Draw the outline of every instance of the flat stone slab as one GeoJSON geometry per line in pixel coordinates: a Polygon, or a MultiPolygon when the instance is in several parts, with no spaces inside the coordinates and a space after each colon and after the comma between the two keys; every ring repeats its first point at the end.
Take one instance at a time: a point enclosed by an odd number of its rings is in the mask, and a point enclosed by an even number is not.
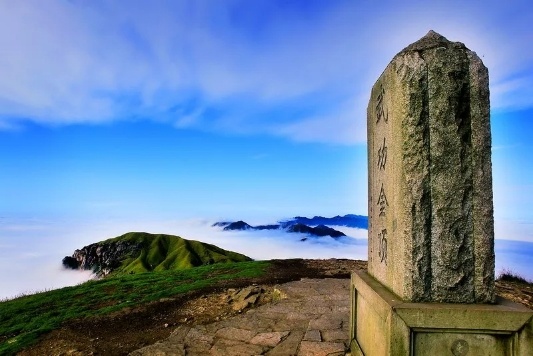
{"type": "Polygon", "coordinates": [[[298,355],[305,356],[326,356],[324,355],[333,356],[340,356],[345,354],[345,347],[344,343],[322,342],[302,341],[298,355]]]}
{"type": "Polygon", "coordinates": [[[253,338],[250,341],[251,344],[266,346],[273,347],[277,346],[285,337],[289,335],[290,331],[286,331],[284,332],[280,332],[260,333],[258,334],[253,338]]]}
{"type": "Polygon", "coordinates": [[[215,338],[220,338],[234,340],[247,342],[251,340],[256,334],[256,332],[251,330],[242,329],[233,327],[226,327],[218,330],[215,334],[215,338]]]}
{"type": "Polygon", "coordinates": [[[304,341],[309,341],[320,342],[322,341],[322,337],[320,331],[321,330],[314,329],[312,330],[308,330],[306,333],[304,337],[304,341]]]}
{"type": "Polygon", "coordinates": [[[132,352],[130,355],[315,355],[344,355],[348,347],[349,339],[348,326],[350,297],[349,291],[350,279],[305,279],[277,286],[284,298],[274,303],[264,305],[228,319],[205,325],[180,325],[170,337],[157,343],[132,352]]]}

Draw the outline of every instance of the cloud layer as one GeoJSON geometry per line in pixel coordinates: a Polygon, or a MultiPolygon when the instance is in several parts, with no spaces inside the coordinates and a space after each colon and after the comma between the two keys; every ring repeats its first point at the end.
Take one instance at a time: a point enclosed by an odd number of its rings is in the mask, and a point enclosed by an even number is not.
{"type": "Polygon", "coordinates": [[[31,219],[8,219],[0,222],[0,269],[2,276],[0,283],[0,299],[11,297],[25,293],[31,293],[81,283],[93,277],[89,272],[63,270],[61,263],[63,257],[72,254],[74,250],[95,242],[121,235],[129,231],[145,231],[155,233],[164,233],[176,235],[189,239],[210,243],[226,249],[239,252],[256,259],[297,258],[342,258],[365,259],[367,251],[366,242],[366,230],[342,228],[344,232],[351,237],[342,242],[338,242],[330,238],[309,239],[306,243],[299,240],[304,236],[300,234],[288,234],[282,231],[233,231],[227,232],[211,227],[211,223],[201,219],[185,220],[150,220],[124,221],[118,220],[110,222],[90,220],[78,221],[60,221],[56,220],[38,221],[31,219]]]}
{"type": "Polygon", "coordinates": [[[0,2],[0,129],[20,126],[27,121],[53,125],[147,119],[167,122],[177,127],[245,134],[264,133],[297,140],[352,144],[365,141],[365,111],[370,87],[395,53],[433,28],[452,40],[463,41],[480,55],[491,72],[492,105],[497,110],[514,110],[533,106],[533,57],[530,7],[524,0],[511,5],[493,1],[480,5],[454,1],[427,3],[416,1],[400,5],[395,2],[339,1],[324,2],[246,1],[130,1],[126,4],[108,1],[44,1],[0,2]]]}
{"type": "MultiPolygon", "coordinates": [[[[300,241],[302,234],[292,234],[281,231],[224,231],[220,228],[211,227],[212,221],[201,219],[177,220],[148,220],[138,219],[134,221],[128,219],[107,221],[86,219],[82,221],[19,219],[0,219],[0,268],[2,275],[0,282],[0,300],[8,297],[76,284],[92,278],[89,272],[69,271],[62,268],[61,261],[65,255],[70,255],[76,249],[95,242],[121,235],[129,231],[145,231],[153,233],[166,233],[213,244],[226,249],[242,253],[255,259],[298,258],[342,258],[366,260],[368,251],[367,242],[367,230],[339,226],[334,228],[342,231],[348,236],[340,241],[329,238],[310,238],[304,242],[300,241]]],[[[533,243],[507,240],[496,240],[496,272],[511,270],[533,281],[533,272],[530,267],[533,262],[533,243]]]]}

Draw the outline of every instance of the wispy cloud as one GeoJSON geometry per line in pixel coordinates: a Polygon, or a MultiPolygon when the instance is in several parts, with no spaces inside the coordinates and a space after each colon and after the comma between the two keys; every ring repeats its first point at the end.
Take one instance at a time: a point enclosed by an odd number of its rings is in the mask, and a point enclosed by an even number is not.
{"type": "Polygon", "coordinates": [[[354,100],[343,104],[339,104],[338,109],[334,112],[327,113],[321,116],[307,117],[301,120],[283,125],[273,130],[274,133],[283,136],[288,137],[296,141],[350,144],[358,143],[366,141],[366,113],[359,109],[363,107],[362,100],[358,101],[354,100]]]}
{"type": "Polygon", "coordinates": [[[346,98],[363,98],[394,54],[433,28],[453,40],[463,41],[483,58],[491,73],[493,108],[511,110],[533,106],[532,71],[533,56],[529,4],[524,1],[513,2],[513,6],[494,1],[482,6],[455,1],[427,4],[416,1],[400,5],[394,2],[374,3],[348,1],[287,3],[279,1],[209,1],[151,2],[131,1],[126,4],[104,1],[93,2],[44,0],[0,3],[0,76],[0,129],[13,128],[27,120],[50,125],[81,123],[96,123],[136,118],[166,121],[180,128],[225,130],[231,132],[256,132],[283,136],[296,140],[353,144],[365,141],[364,119],[367,98],[346,104],[346,98]],[[281,123],[269,114],[273,108],[286,108],[294,115],[281,123]],[[311,97],[316,111],[308,110],[311,97]],[[187,111],[175,110],[180,107],[191,107],[187,111]]]}
{"type": "Polygon", "coordinates": [[[529,75],[525,74],[520,74],[519,78],[504,78],[499,82],[497,82],[491,86],[491,96],[493,109],[500,111],[510,111],[524,109],[531,107],[533,100],[533,90],[532,86],[533,80],[533,74],[529,75]]]}
{"type": "Polygon", "coordinates": [[[492,150],[493,152],[496,151],[506,150],[518,148],[522,146],[521,144],[514,144],[510,145],[496,145],[492,146],[492,150]]]}

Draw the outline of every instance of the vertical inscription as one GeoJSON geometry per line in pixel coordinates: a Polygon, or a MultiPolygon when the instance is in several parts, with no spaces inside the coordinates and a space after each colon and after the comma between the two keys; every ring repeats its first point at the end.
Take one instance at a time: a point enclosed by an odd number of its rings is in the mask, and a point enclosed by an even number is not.
{"type": "Polygon", "coordinates": [[[377,205],[380,207],[380,211],[379,216],[385,216],[386,214],[386,207],[388,206],[388,202],[384,191],[384,186],[382,182],[380,192],[378,199],[377,205]]]}
{"type": "Polygon", "coordinates": [[[384,180],[386,173],[388,150],[387,143],[385,135],[386,131],[383,127],[382,131],[377,129],[378,124],[382,126],[388,124],[388,112],[385,103],[385,90],[381,85],[376,100],[375,112],[376,118],[376,132],[383,133],[383,139],[381,142],[381,137],[375,142],[379,142],[382,144],[376,149],[377,159],[376,174],[375,176],[381,184],[381,186],[376,201],[379,208],[378,219],[376,226],[380,231],[377,235],[377,251],[379,259],[381,263],[387,264],[388,251],[388,243],[387,230],[384,219],[386,217],[387,209],[389,205],[385,189],[384,180]]]}
{"type": "Polygon", "coordinates": [[[380,170],[384,170],[386,165],[387,157],[387,151],[386,140],[384,136],[383,140],[383,144],[378,150],[378,167],[380,170]]]}
{"type": "Polygon", "coordinates": [[[379,123],[382,118],[385,122],[388,122],[388,113],[385,109],[383,103],[384,96],[385,92],[382,86],[381,85],[381,89],[378,95],[377,100],[376,108],[377,118],[376,123],[379,123]]]}
{"type": "Polygon", "coordinates": [[[382,230],[378,235],[378,253],[380,258],[380,262],[384,262],[386,265],[387,261],[387,231],[386,229],[382,229],[382,230]]]}

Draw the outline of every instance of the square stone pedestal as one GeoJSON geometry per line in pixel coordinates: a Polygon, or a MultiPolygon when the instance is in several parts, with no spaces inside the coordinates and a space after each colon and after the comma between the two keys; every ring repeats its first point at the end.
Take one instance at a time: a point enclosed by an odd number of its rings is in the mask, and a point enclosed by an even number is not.
{"type": "Polygon", "coordinates": [[[498,299],[496,304],[457,304],[435,303],[411,303],[403,301],[363,270],[352,273],[351,288],[351,322],[350,335],[352,356],[359,355],[371,356],[376,355],[449,355],[453,356],[474,355],[533,355],[533,311],[521,305],[502,298],[498,299]]]}

